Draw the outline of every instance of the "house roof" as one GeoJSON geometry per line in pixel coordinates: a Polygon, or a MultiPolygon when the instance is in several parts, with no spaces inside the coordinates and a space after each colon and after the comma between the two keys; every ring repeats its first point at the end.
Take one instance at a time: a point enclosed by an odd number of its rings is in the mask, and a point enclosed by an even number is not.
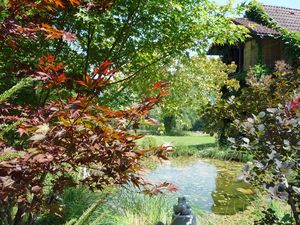
{"type": "Polygon", "coordinates": [[[255,35],[262,36],[278,36],[279,34],[279,32],[262,24],[257,23],[246,18],[236,18],[232,20],[236,24],[244,26],[249,29],[250,33],[255,35]]]}
{"type": "Polygon", "coordinates": [[[263,5],[264,9],[269,16],[278,23],[281,27],[286,28],[290,31],[299,32],[300,32],[300,9],[296,9],[284,7],[267,5],[263,5]]]}

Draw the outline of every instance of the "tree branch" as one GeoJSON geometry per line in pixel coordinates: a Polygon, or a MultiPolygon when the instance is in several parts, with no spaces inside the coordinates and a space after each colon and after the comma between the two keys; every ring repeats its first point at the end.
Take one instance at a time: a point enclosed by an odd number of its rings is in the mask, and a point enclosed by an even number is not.
{"type": "Polygon", "coordinates": [[[153,65],[157,63],[163,59],[164,59],[168,58],[171,54],[169,53],[167,54],[162,56],[158,58],[152,62],[142,67],[132,74],[125,78],[121,80],[114,82],[113,82],[108,85],[112,85],[123,82],[130,81],[136,77],[139,73],[153,65]]]}
{"type": "MultiPolygon", "coordinates": [[[[107,61],[111,56],[114,50],[121,41],[121,49],[124,45],[124,43],[125,41],[121,38],[125,36],[125,32],[128,31],[128,27],[130,26],[131,22],[136,14],[140,5],[141,0],[138,0],[138,4],[131,8],[133,9],[130,11],[129,12],[126,20],[123,26],[120,30],[117,35],[117,37],[114,42],[107,55],[104,61],[107,61]]],[[[128,35],[125,39],[126,40],[128,39],[128,35]]],[[[117,52],[120,52],[120,48],[119,51],[117,52]]],[[[128,9],[130,10],[130,8],[128,9]]]]}
{"type": "Polygon", "coordinates": [[[89,63],[90,49],[92,41],[94,35],[95,27],[93,27],[91,21],[88,26],[88,39],[86,51],[85,64],[84,75],[83,75],[85,80],[85,75],[86,75],[88,71],[89,63]]]}

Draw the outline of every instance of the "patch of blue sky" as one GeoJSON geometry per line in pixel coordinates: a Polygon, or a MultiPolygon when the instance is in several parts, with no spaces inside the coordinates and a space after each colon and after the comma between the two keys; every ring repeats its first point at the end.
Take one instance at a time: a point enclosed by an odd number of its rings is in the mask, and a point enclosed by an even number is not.
{"type": "MultiPolygon", "coordinates": [[[[292,8],[300,9],[300,0],[258,0],[263,4],[268,5],[281,6],[285,7],[292,8]]],[[[230,2],[234,2],[235,5],[240,4],[244,2],[249,2],[252,0],[234,0],[230,2]]],[[[221,5],[223,5],[229,2],[231,0],[215,0],[215,2],[221,5]]]]}

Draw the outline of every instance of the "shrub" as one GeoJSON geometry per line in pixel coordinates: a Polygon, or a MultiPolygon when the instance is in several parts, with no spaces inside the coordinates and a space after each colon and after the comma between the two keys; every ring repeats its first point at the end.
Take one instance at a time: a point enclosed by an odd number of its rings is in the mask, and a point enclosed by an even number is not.
{"type": "Polygon", "coordinates": [[[150,136],[146,136],[148,137],[145,137],[142,139],[141,146],[145,148],[146,147],[153,147],[158,146],[155,138],[150,136]]]}
{"type": "Polygon", "coordinates": [[[236,142],[237,147],[249,150],[254,156],[254,161],[247,164],[244,168],[244,179],[256,185],[263,185],[272,197],[281,199],[287,202],[291,207],[296,223],[300,224],[300,204],[299,199],[300,195],[299,176],[300,172],[299,161],[299,137],[300,133],[299,126],[300,116],[299,118],[300,96],[290,101],[291,106],[283,107],[279,105],[277,108],[269,108],[253,118],[249,118],[246,122],[242,123],[241,128],[244,132],[244,136],[236,142]],[[291,177],[291,173],[297,175],[291,177]],[[293,106],[295,101],[298,102],[293,106]]]}

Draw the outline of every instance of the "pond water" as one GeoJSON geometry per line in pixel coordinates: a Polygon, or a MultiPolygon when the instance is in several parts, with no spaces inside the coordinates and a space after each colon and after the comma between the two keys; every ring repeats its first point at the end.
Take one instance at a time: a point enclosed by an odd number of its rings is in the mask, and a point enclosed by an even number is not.
{"type": "Polygon", "coordinates": [[[176,185],[179,190],[180,191],[170,194],[170,197],[186,196],[189,201],[193,209],[200,209],[207,212],[212,212],[216,214],[224,214],[228,215],[235,214],[236,212],[245,210],[254,196],[253,190],[249,184],[237,180],[237,177],[240,173],[243,164],[233,162],[214,160],[183,158],[178,159],[165,162],[152,171],[146,177],[154,182],[159,182],[166,181],[176,185]]]}

